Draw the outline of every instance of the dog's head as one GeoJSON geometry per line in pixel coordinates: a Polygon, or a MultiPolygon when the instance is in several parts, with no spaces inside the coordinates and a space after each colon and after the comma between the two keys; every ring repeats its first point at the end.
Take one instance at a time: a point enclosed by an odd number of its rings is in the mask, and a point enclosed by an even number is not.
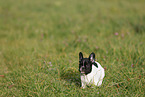
{"type": "Polygon", "coordinates": [[[89,58],[83,58],[83,55],[81,51],[79,54],[79,70],[81,74],[86,74],[86,75],[90,73],[92,70],[92,65],[95,61],[95,54],[93,53],[90,54],[89,58]]]}

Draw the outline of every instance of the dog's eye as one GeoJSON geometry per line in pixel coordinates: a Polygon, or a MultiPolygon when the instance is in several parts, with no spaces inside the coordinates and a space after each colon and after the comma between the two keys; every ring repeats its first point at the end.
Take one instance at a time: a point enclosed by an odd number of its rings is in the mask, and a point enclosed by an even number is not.
{"type": "Polygon", "coordinates": [[[78,64],[82,66],[83,64],[84,63],[80,63],[78,64]]]}

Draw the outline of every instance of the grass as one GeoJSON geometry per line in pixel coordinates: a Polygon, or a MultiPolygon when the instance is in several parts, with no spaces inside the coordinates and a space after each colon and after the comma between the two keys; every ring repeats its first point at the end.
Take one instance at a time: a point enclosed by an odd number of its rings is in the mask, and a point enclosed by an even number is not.
{"type": "Polygon", "coordinates": [[[145,95],[145,78],[144,80],[145,72],[144,68],[145,66],[145,17],[144,7],[145,1],[143,0],[89,0],[54,0],[14,0],[1,0],[0,3],[0,76],[0,96],[4,97],[9,96],[57,96],[55,97],[64,96],[79,96],[77,97],[86,96],[98,96],[103,97],[109,96],[117,97],[115,96],[144,97],[145,95]],[[92,51],[96,54],[96,59],[105,69],[105,77],[102,86],[93,88],[89,87],[85,89],[80,89],[80,79],[78,69],[78,55],[81,50],[87,58],[92,51]]]}

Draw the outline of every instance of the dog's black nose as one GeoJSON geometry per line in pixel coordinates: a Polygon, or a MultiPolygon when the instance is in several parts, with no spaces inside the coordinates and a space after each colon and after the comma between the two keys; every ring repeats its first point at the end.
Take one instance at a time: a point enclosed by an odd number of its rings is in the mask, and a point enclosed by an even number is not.
{"type": "Polygon", "coordinates": [[[86,67],[82,67],[82,70],[86,69],[84,68],[86,67]]]}

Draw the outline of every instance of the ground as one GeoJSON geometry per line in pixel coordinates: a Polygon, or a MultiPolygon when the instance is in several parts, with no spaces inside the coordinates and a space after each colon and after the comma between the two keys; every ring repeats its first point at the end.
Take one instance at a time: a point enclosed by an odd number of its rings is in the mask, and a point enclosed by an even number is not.
{"type": "Polygon", "coordinates": [[[46,97],[53,96],[59,97],[68,96],[79,97],[84,96],[117,97],[115,96],[141,97],[145,97],[145,78],[144,80],[145,72],[144,68],[145,66],[145,12],[145,0],[14,0],[0,0],[0,96],[4,97],[13,96],[41,96],[39,97],[48,96],[46,97]],[[80,75],[78,69],[79,58],[78,58],[80,50],[87,58],[92,51],[96,54],[96,59],[105,69],[105,76],[101,87],[89,87],[85,89],[80,89],[80,75]]]}

